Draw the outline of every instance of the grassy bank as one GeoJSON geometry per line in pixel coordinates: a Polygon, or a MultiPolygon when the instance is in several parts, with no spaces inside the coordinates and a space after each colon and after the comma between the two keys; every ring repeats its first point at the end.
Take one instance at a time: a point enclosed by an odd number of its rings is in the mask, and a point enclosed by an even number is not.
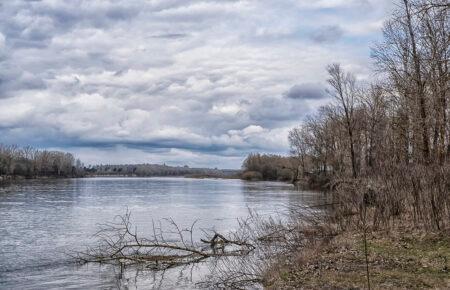
{"type": "Polygon", "coordinates": [[[449,165],[439,166],[416,165],[408,167],[386,167],[383,173],[361,178],[334,178],[329,193],[331,197],[330,207],[325,213],[324,218],[317,222],[325,231],[311,223],[312,230],[316,232],[305,238],[306,242],[300,244],[283,257],[279,258],[265,274],[264,281],[268,289],[295,289],[304,288],[311,289],[324,288],[351,289],[356,288],[393,289],[450,289],[450,244],[449,203],[449,165]],[[328,233],[326,239],[317,237],[322,233],[328,233]]]}
{"type": "MultiPolygon", "coordinates": [[[[368,234],[367,239],[370,285],[374,289],[396,288],[407,289],[422,289],[427,288],[448,289],[450,285],[450,231],[430,232],[426,233],[409,229],[399,229],[391,232],[379,231],[368,234]]],[[[316,241],[270,269],[265,275],[266,289],[330,288],[367,288],[367,278],[363,234],[356,232],[346,232],[338,235],[330,241],[316,241]]]]}

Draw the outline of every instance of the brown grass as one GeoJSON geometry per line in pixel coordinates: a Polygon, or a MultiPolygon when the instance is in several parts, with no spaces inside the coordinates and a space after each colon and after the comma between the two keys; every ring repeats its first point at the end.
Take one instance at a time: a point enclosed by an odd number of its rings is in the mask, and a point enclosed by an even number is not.
{"type": "MultiPolygon", "coordinates": [[[[411,230],[402,229],[397,232],[374,232],[368,236],[369,261],[371,284],[372,289],[422,289],[426,288],[439,289],[450,289],[450,231],[445,231],[425,234],[411,230]]],[[[334,288],[343,289],[355,288],[359,289],[367,287],[363,241],[361,233],[348,232],[336,236],[329,244],[311,244],[291,258],[275,266],[266,273],[266,289],[300,289],[334,288]]]]}

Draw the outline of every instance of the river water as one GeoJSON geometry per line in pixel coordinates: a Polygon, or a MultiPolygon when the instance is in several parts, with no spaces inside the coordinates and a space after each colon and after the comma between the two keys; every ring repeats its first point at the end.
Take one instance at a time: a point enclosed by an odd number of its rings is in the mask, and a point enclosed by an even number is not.
{"type": "Polygon", "coordinates": [[[81,250],[87,245],[94,245],[95,241],[93,234],[98,230],[99,224],[112,221],[115,216],[124,214],[129,209],[132,214],[132,222],[143,234],[151,229],[152,222],[167,218],[171,218],[182,227],[186,227],[198,220],[197,227],[225,232],[236,227],[238,218],[247,216],[249,208],[263,215],[275,215],[291,204],[315,204],[318,199],[317,193],[296,191],[290,184],[272,182],[249,182],[233,180],[175,178],[82,178],[84,179],[28,180],[11,185],[0,187],[0,289],[145,289],[154,288],[177,289],[189,289],[195,287],[195,281],[200,280],[204,269],[190,269],[190,274],[181,276],[175,271],[164,273],[140,272],[130,273],[120,276],[117,269],[111,266],[89,265],[80,266],[74,264],[67,252],[81,250]]]}

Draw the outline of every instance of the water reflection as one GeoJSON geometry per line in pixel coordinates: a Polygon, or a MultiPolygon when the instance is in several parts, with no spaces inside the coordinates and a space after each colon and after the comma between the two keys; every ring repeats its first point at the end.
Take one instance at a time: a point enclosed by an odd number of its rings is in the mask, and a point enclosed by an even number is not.
{"type": "Polygon", "coordinates": [[[92,265],[75,267],[69,257],[63,253],[70,249],[81,250],[84,245],[91,245],[95,242],[92,236],[97,229],[97,225],[113,219],[116,215],[125,213],[127,207],[132,213],[132,220],[142,234],[151,230],[152,221],[171,217],[181,226],[190,226],[194,220],[198,220],[198,228],[213,228],[218,231],[223,232],[236,227],[236,218],[247,216],[249,207],[266,215],[277,213],[290,204],[315,204],[320,196],[309,192],[298,192],[289,184],[269,182],[243,182],[239,180],[187,179],[180,178],[93,178],[89,179],[43,180],[26,181],[0,188],[0,288],[45,289],[71,288],[134,289],[159,287],[166,288],[193,288],[192,281],[198,281],[207,267],[201,264],[189,269],[167,271],[163,273],[142,269],[138,271],[127,269],[120,275],[115,267],[92,265]]]}

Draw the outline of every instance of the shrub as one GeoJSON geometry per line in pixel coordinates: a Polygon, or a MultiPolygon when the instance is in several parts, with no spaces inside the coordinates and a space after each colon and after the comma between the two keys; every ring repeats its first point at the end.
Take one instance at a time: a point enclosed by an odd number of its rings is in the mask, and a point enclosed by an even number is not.
{"type": "Polygon", "coordinates": [[[244,180],[251,181],[258,181],[263,179],[263,177],[261,173],[260,172],[252,171],[246,171],[242,174],[241,178],[244,180]]]}

